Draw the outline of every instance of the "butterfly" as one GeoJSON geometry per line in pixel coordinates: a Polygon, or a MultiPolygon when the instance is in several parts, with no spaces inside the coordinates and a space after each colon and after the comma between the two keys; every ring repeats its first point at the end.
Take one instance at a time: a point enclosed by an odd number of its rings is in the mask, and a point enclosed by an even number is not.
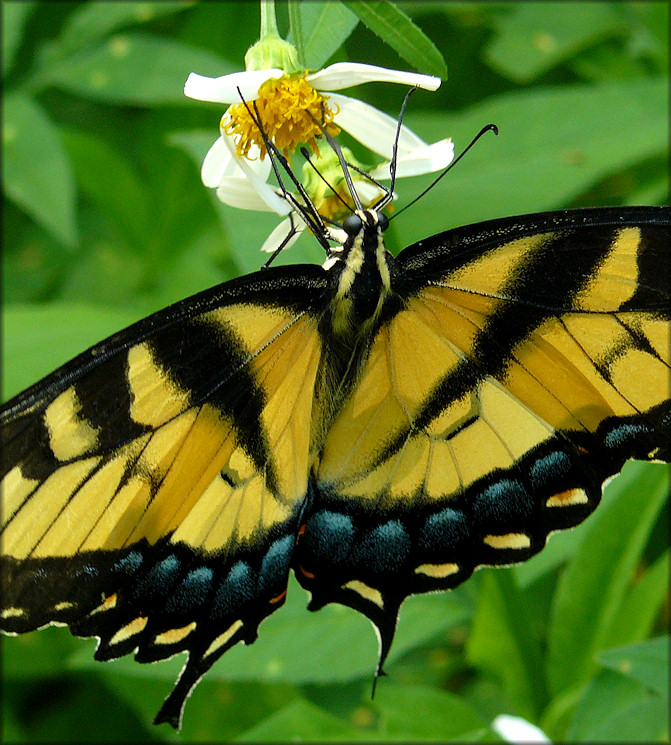
{"type": "Polygon", "coordinates": [[[670,461],[669,289],[671,209],[664,207],[628,207],[569,210],[505,218],[450,230],[421,241],[393,257],[385,248],[383,233],[389,223],[380,205],[347,216],[340,232],[328,231],[309,207],[306,218],[328,252],[326,264],[270,267],[225,283],[166,308],[99,343],[4,405],[0,411],[2,501],[0,575],[0,630],[18,635],[55,623],[68,625],[74,635],[99,637],[95,659],[110,660],[133,652],[140,663],[188,652],[186,665],[155,719],[179,727],[187,695],[218,658],[237,642],[253,643],[260,623],[283,605],[290,571],[308,592],[310,611],[335,601],[359,611],[373,623],[380,637],[378,676],[391,646],[401,605],[410,594],[454,588],[480,567],[524,561],[542,549],[550,532],[576,526],[598,506],[604,480],[618,473],[627,459],[670,461]]]}

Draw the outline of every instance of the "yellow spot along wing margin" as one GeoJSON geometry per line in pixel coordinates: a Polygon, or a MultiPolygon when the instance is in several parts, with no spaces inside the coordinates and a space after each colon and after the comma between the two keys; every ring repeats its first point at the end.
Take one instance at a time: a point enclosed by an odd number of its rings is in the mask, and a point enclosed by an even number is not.
{"type": "Polygon", "coordinates": [[[669,212],[621,208],[512,218],[454,230],[406,249],[392,265],[392,311],[383,314],[359,380],[330,429],[310,487],[319,497],[301,532],[295,559],[298,579],[312,594],[312,610],[335,600],[367,614],[381,633],[381,664],[392,642],[399,606],[408,594],[452,587],[466,579],[478,565],[519,562],[542,548],[550,532],[576,525],[599,504],[603,480],[619,471],[627,458],[669,460],[669,346],[669,290],[664,269],[669,263],[669,212]]]}
{"type": "Polygon", "coordinates": [[[158,718],[176,723],[188,691],[219,656],[236,641],[252,642],[262,619],[282,605],[294,543],[306,497],[315,378],[321,357],[318,319],[326,285],[325,273],[318,266],[264,271],[207,291],[162,311],[99,344],[7,404],[0,413],[2,429],[2,630],[18,634],[53,622],[70,624],[74,634],[100,636],[96,657],[107,660],[137,650],[138,661],[160,660],[185,649],[191,653],[185,671],[158,718]]]}

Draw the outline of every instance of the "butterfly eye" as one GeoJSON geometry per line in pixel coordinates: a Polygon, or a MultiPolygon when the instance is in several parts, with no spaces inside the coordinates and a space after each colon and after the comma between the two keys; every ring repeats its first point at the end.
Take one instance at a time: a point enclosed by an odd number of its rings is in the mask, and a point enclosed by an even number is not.
{"type": "Polygon", "coordinates": [[[389,224],[389,220],[385,214],[380,212],[378,215],[378,225],[379,229],[383,232],[388,228],[389,224]]]}
{"type": "Polygon", "coordinates": [[[343,224],[343,228],[349,236],[353,236],[357,234],[362,228],[362,219],[356,214],[351,214],[344,220],[343,224]]]}

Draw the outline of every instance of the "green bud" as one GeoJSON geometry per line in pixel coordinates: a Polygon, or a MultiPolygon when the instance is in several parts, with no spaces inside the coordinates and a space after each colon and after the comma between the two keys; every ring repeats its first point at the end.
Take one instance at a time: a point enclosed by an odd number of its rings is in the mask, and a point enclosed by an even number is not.
{"type": "Polygon", "coordinates": [[[273,68],[281,69],[290,74],[301,71],[298,65],[298,57],[296,48],[286,41],[277,36],[267,35],[251,46],[245,56],[245,66],[247,71],[268,69],[273,68]]]}

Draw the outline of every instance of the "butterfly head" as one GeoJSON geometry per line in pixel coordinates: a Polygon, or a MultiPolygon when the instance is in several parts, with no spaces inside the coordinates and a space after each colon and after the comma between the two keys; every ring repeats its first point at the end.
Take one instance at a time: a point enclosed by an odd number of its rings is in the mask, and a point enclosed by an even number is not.
{"type": "Polygon", "coordinates": [[[345,270],[345,266],[349,264],[352,271],[358,272],[363,264],[368,258],[373,259],[379,254],[386,253],[382,234],[388,227],[389,221],[385,214],[373,208],[357,210],[350,215],[344,220],[340,229],[329,229],[329,238],[337,242],[337,246],[332,246],[323,268],[329,270],[336,268],[341,272],[345,270]]]}

